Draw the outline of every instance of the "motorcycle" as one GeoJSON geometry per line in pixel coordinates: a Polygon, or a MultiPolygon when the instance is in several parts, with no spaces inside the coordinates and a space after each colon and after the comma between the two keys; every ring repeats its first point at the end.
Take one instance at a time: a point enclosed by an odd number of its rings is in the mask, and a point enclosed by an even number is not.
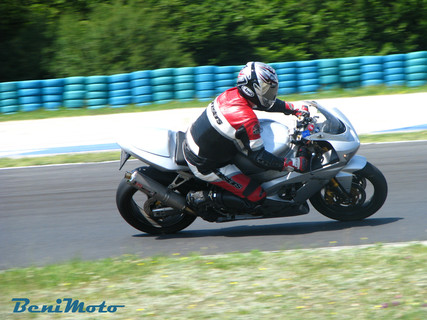
{"type": "MultiPolygon", "coordinates": [[[[250,219],[262,219],[294,216],[306,214],[310,211],[307,200],[320,213],[329,218],[340,221],[353,221],[362,220],[376,213],[383,205],[387,197],[387,183],[383,174],[364,157],[356,154],[360,145],[359,137],[350,122],[337,108],[329,109],[314,101],[309,101],[303,103],[310,106],[310,114],[299,116],[292,134],[287,126],[279,121],[260,118],[261,134],[266,150],[280,157],[298,157],[302,151],[309,160],[308,168],[305,172],[262,170],[240,153],[236,155],[234,162],[243,172],[261,184],[267,195],[260,208],[253,213],[241,212],[237,209],[211,207],[208,222],[226,222],[250,219]]],[[[116,204],[121,215],[130,225],[139,230],[154,235],[175,233],[184,229],[194,222],[197,217],[205,218],[202,212],[197,212],[187,205],[186,196],[189,191],[212,190],[214,186],[195,177],[189,169],[183,155],[184,132],[158,128],[148,128],[143,135],[149,139],[127,140],[119,142],[121,149],[120,171],[131,156],[146,164],[126,173],[118,187],[116,195],[116,204]]]]}

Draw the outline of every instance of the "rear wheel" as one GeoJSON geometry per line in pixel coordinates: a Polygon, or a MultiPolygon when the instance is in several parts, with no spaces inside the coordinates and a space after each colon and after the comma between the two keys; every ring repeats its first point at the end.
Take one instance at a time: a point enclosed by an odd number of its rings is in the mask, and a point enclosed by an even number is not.
{"type": "Polygon", "coordinates": [[[353,173],[352,187],[349,193],[345,193],[337,186],[336,182],[332,181],[326,185],[320,191],[310,198],[311,203],[317,211],[329,218],[341,221],[353,221],[362,220],[372,215],[380,209],[386,200],[387,194],[387,183],[385,178],[381,172],[374,166],[368,162],[364,168],[353,173]]]}
{"type": "MultiPolygon", "coordinates": [[[[154,235],[175,233],[189,226],[197,217],[173,208],[165,206],[161,202],[149,197],[127,183],[126,179],[123,179],[118,187],[116,195],[116,201],[117,207],[121,215],[130,225],[139,230],[154,235]]],[[[166,186],[172,182],[176,175],[175,173],[168,173],[162,172],[150,167],[143,167],[136,169],[144,174],[166,186]]]]}

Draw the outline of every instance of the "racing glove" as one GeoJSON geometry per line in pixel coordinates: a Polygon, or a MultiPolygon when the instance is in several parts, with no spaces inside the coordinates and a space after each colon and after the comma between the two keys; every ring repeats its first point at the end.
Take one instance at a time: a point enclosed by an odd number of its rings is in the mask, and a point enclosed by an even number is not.
{"type": "Polygon", "coordinates": [[[307,166],[308,162],[306,157],[300,156],[300,157],[284,159],[284,164],[282,172],[283,171],[287,170],[286,171],[290,172],[295,171],[300,172],[304,172],[307,168],[307,166]]]}
{"type": "Polygon", "coordinates": [[[299,106],[294,107],[292,114],[298,117],[301,116],[308,116],[310,115],[308,107],[309,106],[303,105],[299,106]]]}

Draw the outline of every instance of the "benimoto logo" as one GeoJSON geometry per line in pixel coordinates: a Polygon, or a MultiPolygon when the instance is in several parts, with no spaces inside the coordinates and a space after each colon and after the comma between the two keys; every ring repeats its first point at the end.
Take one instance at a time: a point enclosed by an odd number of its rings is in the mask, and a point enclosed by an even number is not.
{"type": "Polygon", "coordinates": [[[72,298],[68,298],[56,299],[56,305],[45,305],[39,306],[30,304],[30,299],[26,298],[13,298],[11,302],[15,302],[15,306],[13,310],[13,313],[79,313],[115,313],[120,308],[124,308],[126,305],[113,305],[107,306],[105,301],[104,301],[98,305],[85,305],[85,303],[78,300],[73,300],[72,298]]]}

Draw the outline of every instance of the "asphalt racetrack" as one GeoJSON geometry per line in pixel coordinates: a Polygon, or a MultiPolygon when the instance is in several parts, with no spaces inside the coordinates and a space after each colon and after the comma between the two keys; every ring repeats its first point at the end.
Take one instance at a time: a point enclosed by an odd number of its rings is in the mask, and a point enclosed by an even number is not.
{"type": "Polygon", "coordinates": [[[373,216],[361,222],[337,222],[322,216],[313,209],[308,215],[264,220],[251,220],[221,224],[209,223],[198,218],[190,227],[174,235],[154,236],[142,233],[128,225],[120,216],[115,206],[115,192],[124,172],[140,165],[139,161],[129,161],[122,171],[118,171],[118,162],[34,167],[0,170],[0,269],[33,265],[42,265],[76,259],[96,259],[131,254],[144,256],[178,254],[185,255],[194,252],[202,254],[213,254],[237,251],[266,250],[323,247],[427,240],[427,191],[427,141],[418,142],[375,144],[362,145],[359,154],[363,155],[383,172],[388,182],[389,190],[388,198],[382,209],[373,216]]]}

